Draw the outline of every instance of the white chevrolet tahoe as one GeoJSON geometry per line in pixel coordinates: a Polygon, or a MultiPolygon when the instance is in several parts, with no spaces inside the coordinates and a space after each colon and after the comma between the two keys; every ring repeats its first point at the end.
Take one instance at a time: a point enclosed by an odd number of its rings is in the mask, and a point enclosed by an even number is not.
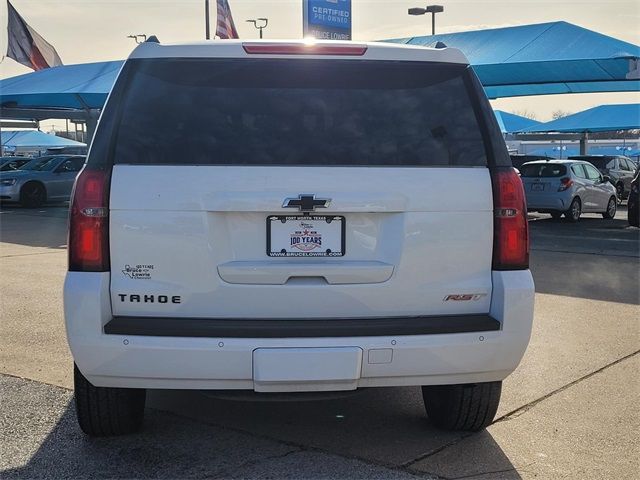
{"type": "Polygon", "coordinates": [[[516,368],[526,349],[532,328],[534,287],[528,264],[528,233],[523,190],[481,85],[461,51],[385,44],[217,41],[165,46],[153,40],[138,46],[124,65],[105,106],[85,165],[76,182],[70,213],[69,268],[64,287],[66,330],[75,365],[75,397],[80,427],[89,435],[116,435],[134,431],[142,425],[146,389],[251,390],[257,392],[342,391],[368,387],[421,386],[430,422],[444,429],[479,430],[492,422],[500,399],[501,382],[516,368]]]}

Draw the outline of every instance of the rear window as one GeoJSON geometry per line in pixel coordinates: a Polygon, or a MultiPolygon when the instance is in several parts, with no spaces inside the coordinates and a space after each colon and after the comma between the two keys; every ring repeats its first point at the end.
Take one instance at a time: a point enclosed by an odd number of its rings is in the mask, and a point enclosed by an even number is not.
{"type": "Polygon", "coordinates": [[[528,162],[548,158],[543,156],[521,155],[511,155],[510,158],[511,158],[512,166],[519,169],[522,165],[528,162]]]}
{"type": "Polygon", "coordinates": [[[154,59],[129,61],[121,74],[118,107],[105,110],[105,115],[118,115],[120,120],[102,119],[100,123],[114,126],[112,162],[128,164],[406,166],[485,166],[487,162],[484,143],[464,77],[469,74],[467,66],[401,62],[268,59],[154,59]]]}
{"type": "Polygon", "coordinates": [[[567,171],[566,166],[561,164],[529,164],[527,165],[523,165],[520,171],[522,177],[560,177],[566,175],[567,171]]]}
{"type": "Polygon", "coordinates": [[[587,156],[583,157],[568,157],[571,159],[578,159],[586,161],[593,165],[597,168],[601,170],[609,168],[613,168],[615,163],[613,158],[609,157],[590,157],[587,156]]]}

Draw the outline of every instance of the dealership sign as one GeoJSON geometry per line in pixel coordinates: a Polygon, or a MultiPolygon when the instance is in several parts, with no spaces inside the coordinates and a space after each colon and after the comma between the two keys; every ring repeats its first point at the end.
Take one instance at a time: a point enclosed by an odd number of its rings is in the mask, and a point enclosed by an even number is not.
{"type": "Polygon", "coordinates": [[[351,40],[351,0],[303,0],[303,34],[305,38],[312,37],[319,39],[346,40],[351,40]]]}

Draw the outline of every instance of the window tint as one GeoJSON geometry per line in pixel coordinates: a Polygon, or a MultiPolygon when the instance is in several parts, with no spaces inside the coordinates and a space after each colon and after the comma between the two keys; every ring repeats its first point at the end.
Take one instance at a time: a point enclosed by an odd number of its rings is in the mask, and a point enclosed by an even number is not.
{"type": "Polygon", "coordinates": [[[11,171],[20,169],[21,166],[25,164],[29,160],[9,160],[4,162],[0,168],[0,171],[11,171]]]}
{"type": "Polygon", "coordinates": [[[596,157],[586,156],[576,156],[574,157],[569,157],[569,159],[574,159],[586,161],[592,164],[598,169],[605,169],[614,168],[616,162],[610,157],[600,157],[594,156],[596,157]]]}
{"type": "Polygon", "coordinates": [[[580,178],[586,178],[586,174],[585,173],[582,165],[580,164],[576,164],[571,166],[571,169],[574,174],[575,175],[580,178]]]}
{"type": "MultiPolygon", "coordinates": [[[[484,144],[464,79],[469,74],[466,66],[412,62],[387,62],[269,59],[155,59],[129,61],[124,76],[127,87],[121,87],[123,97],[114,137],[110,141],[114,147],[113,159],[115,163],[141,164],[288,165],[478,166],[487,165],[484,144]]],[[[114,122],[103,115],[101,126],[114,122]]]]}
{"type": "Polygon", "coordinates": [[[58,163],[58,158],[54,157],[41,157],[30,161],[21,167],[22,170],[45,171],[53,170],[58,163]]]}
{"type": "Polygon", "coordinates": [[[584,165],[587,175],[587,177],[591,180],[601,180],[601,175],[599,171],[591,165],[584,165]]]}
{"type": "Polygon", "coordinates": [[[485,150],[489,159],[488,163],[490,167],[511,167],[512,165],[505,140],[497,121],[495,114],[487,98],[481,83],[472,68],[468,68],[465,78],[470,95],[476,111],[476,116],[485,141],[485,150]]]}
{"type": "Polygon", "coordinates": [[[628,164],[627,160],[622,158],[618,158],[620,169],[626,171],[632,171],[632,170],[628,164]]]}
{"type": "Polygon", "coordinates": [[[62,171],[71,172],[76,172],[80,171],[84,163],[84,158],[72,158],[67,160],[62,163],[58,170],[62,171]]]}
{"type": "Polygon", "coordinates": [[[566,175],[567,171],[566,166],[561,164],[526,164],[522,166],[520,171],[522,177],[560,177],[566,175]]]}

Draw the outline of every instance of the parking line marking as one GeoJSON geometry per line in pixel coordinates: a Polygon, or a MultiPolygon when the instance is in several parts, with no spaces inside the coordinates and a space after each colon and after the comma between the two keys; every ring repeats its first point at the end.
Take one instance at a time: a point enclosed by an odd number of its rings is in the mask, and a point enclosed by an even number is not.
{"type": "Polygon", "coordinates": [[[596,237],[574,236],[565,236],[549,234],[544,234],[536,233],[532,235],[534,238],[551,238],[561,240],[566,239],[583,240],[604,241],[608,242],[612,241],[615,242],[638,243],[640,246],[640,238],[630,239],[615,238],[605,237],[596,237]]]}

